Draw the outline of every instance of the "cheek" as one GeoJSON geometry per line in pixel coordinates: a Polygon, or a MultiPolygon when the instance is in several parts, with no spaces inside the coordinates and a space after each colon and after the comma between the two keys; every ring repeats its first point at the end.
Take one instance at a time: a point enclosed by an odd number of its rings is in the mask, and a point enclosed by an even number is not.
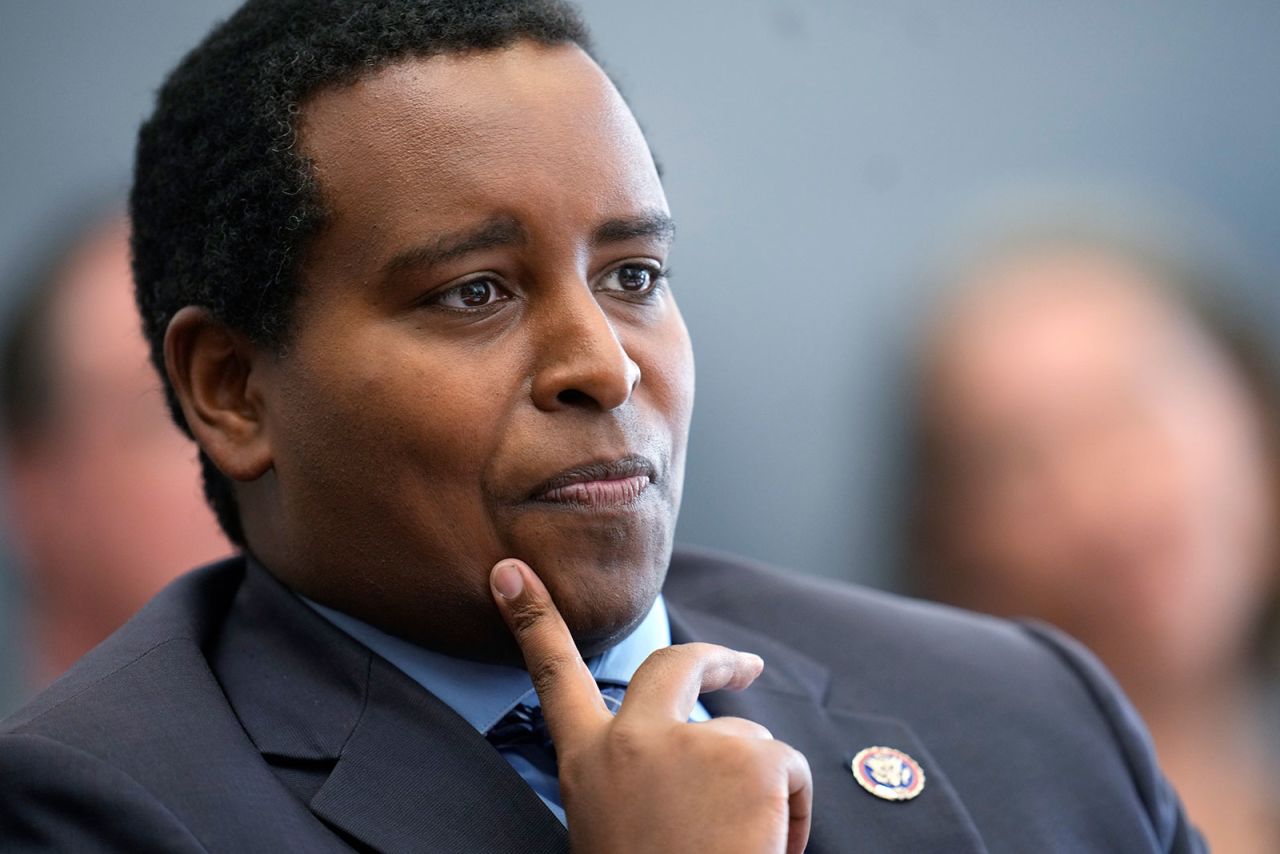
{"type": "Polygon", "coordinates": [[[671,429],[677,448],[682,451],[691,418],[694,398],[695,378],[694,359],[689,335],[679,311],[672,302],[671,310],[662,323],[643,336],[634,336],[624,343],[628,353],[640,368],[642,377],[640,390],[651,397],[655,406],[671,429]]]}
{"type": "Polygon", "coordinates": [[[483,471],[499,442],[512,396],[503,378],[483,369],[483,362],[456,350],[433,348],[410,330],[375,328],[378,333],[350,339],[342,348],[326,349],[310,360],[298,354],[301,368],[286,380],[287,391],[277,414],[284,436],[277,442],[276,473],[335,514],[359,513],[359,524],[385,530],[394,524],[419,532],[447,516],[454,524],[465,521],[471,531],[484,531],[486,514],[481,489],[483,471]],[[362,354],[357,358],[345,358],[346,353],[362,354]]]}
{"type": "Polygon", "coordinates": [[[944,571],[956,573],[947,583],[962,585],[979,607],[1002,607],[999,602],[1017,610],[1026,610],[1027,603],[1061,593],[1075,584],[1071,556],[1071,542],[1058,511],[1033,482],[1007,493],[988,482],[985,489],[975,483],[969,488],[957,487],[958,494],[949,497],[944,490],[939,502],[940,536],[944,571]]]}
{"type": "Polygon", "coordinates": [[[680,313],[673,303],[671,312],[653,332],[636,341],[625,341],[626,350],[641,369],[641,381],[638,392],[641,404],[655,413],[654,417],[668,435],[670,443],[670,466],[668,490],[672,515],[677,515],[681,506],[685,465],[685,455],[695,396],[695,366],[690,338],[680,313]]]}
{"type": "Polygon", "coordinates": [[[1073,573],[1068,567],[1071,562],[1067,540],[1052,519],[1022,519],[1015,521],[992,517],[973,524],[976,547],[972,550],[970,563],[982,567],[993,585],[1009,590],[1059,589],[1071,585],[1073,573]]]}
{"type": "Polygon", "coordinates": [[[1270,586],[1274,551],[1273,532],[1277,501],[1274,465],[1270,458],[1259,419],[1242,407],[1215,412],[1206,406],[1197,434],[1187,436],[1183,452],[1188,469],[1182,503],[1192,531],[1196,534],[1204,573],[1203,585],[1226,591],[1234,586],[1241,596],[1253,596],[1259,587],[1270,586]]]}

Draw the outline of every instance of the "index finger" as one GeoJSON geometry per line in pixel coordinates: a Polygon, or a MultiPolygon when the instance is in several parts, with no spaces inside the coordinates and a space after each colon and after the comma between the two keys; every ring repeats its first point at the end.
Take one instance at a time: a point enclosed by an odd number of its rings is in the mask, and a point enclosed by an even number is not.
{"type": "Polygon", "coordinates": [[[537,694],[553,741],[562,750],[576,737],[612,719],[606,707],[594,678],[584,663],[570,632],[544,585],[527,564],[515,559],[506,559],[496,564],[491,572],[490,583],[493,598],[520,648],[537,694]]]}

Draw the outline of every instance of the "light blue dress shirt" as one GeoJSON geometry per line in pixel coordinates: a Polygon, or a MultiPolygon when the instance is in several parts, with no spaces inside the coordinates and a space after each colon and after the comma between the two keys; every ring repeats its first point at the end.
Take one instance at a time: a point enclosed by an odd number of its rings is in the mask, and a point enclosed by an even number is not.
{"type": "MultiPolygon", "coordinates": [[[[520,703],[534,708],[540,703],[527,671],[521,668],[479,663],[455,658],[431,651],[389,634],[350,616],[305,599],[308,605],[352,637],[386,659],[449,706],[483,736],[520,703]]],[[[654,651],[671,645],[670,623],[663,599],[659,596],[647,615],[628,637],[601,655],[585,662],[597,681],[627,685],[643,661],[654,651]]],[[[560,800],[558,782],[515,753],[508,753],[503,756],[564,824],[565,816],[560,800]]],[[[691,722],[707,721],[711,717],[701,703],[697,703],[690,717],[691,722]]]]}

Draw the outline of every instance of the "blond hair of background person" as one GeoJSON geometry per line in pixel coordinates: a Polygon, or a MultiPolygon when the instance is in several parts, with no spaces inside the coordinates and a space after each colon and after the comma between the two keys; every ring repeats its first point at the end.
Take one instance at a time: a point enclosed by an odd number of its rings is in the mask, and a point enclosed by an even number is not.
{"type": "Polygon", "coordinates": [[[1065,223],[1012,236],[972,259],[950,278],[954,289],[934,319],[921,347],[912,570],[917,592],[975,610],[1045,619],[1081,639],[1113,670],[1151,728],[1161,761],[1213,849],[1230,853],[1280,851],[1274,747],[1262,703],[1268,677],[1267,640],[1276,594],[1277,438],[1280,419],[1265,351],[1248,326],[1235,319],[1216,275],[1157,240],[1065,223]]]}
{"type": "Polygon", "coordinates": [[[100,217],[56,249],[52,262],[30,279],[4,336],[0,366],[9,525],[18,556],[25,641],[22,652],[29,690],[44,686],[125,621],[182,568],[226,555],[230,550],[200,492],[195,451],[170,421],[141,333],[129,265],[128,224],[119,214],[100,217]]]}

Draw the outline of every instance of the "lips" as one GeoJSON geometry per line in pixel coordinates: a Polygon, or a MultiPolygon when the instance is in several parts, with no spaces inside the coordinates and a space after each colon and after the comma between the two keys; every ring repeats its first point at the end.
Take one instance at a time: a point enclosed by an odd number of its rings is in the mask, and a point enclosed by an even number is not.
{"type": "Polygon", "coordinates": [[[636,501],[655,479],[655,466],[648,460],[637,455],[607,462],[594,462],[564,470],[541,484],[529,495],[532,501],[596,509],[623,506],[636,501]]]}

